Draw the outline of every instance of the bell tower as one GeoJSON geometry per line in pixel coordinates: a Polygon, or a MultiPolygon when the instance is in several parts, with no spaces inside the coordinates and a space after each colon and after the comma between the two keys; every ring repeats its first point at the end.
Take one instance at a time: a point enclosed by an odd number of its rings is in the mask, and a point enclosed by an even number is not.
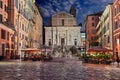
{"type": "Polygon", "coordinates": [[[73,6],[71,6],[70,10],[70,14],[72,14],[75,18],[76,16],[76,8],[73,6]]]}

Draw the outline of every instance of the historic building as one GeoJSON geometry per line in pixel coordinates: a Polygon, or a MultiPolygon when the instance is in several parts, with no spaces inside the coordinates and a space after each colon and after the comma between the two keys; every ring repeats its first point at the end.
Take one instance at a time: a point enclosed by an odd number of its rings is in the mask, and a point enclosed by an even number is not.
{"type": "Polygon", "coordinates": [[[96,31],[97,33],[96,27],[99,21],[99,17],[101,16],[102,12],[100,12],[96,13],[87,15],[85,22],[85,26],[86,30],[85,33],[86,31],[86,49],[89,49],[90,48],[90,44],[96,42],[97,40],[97,35],[96,31]]]}
{"type": "Polygon", "coordinates": [[[81,27],[79,26],[77,26],[75,17],[72,15],[68,13],[63,12],[59,12],[59,13],[54,14],[51,19],[51,25],[53,26],[45,27],[45,45],[49,46],[54,45],[60,46],[62,45],[66,46],[70,46],[74,45],[79,46],[81,45],[81,39],[80,41],[81,37],[80,32],[81,27]]]}
{"type": "Polygon", "coordinates": [[[41,11],[38,5],[37,5],[37,3],[34,3],[34,6],[33,7],[34,7],[33,22],[34,22],[34,27],[32,28],[33,30],[32,34],[33,34],[33,38],[34,40],[33,40],[34,42],[33,42],[33,46],[34,48],[39,48],[42,45],[43,41],[42,35],[44,34],[42,33],[43,32],[42,29],[43,29],[43,19],[42,19],[42,14],[41,14],[41,11]],[[34,33],[34,34],[33,33],[34,33]]]}
{"type": "Polygon", "coordinates": [[[15,42],[14,51],[14,55],[18,55],[19,52],[20,54],[20,49],[22,48],[26,48],[28,45],[27,41],[28,43],[28,33],[27,32],[29,19],[28,14],[29,13],[28,10],[26,2],[27,4],[27,0],[26,1],[24,0],[8,0],[8,5],[9,3],[8,9],[9,7],[9,13],[8,11],[9,15],[8,14],[9,18],[8,20],[10,27],[11,25],[11,29],[13,29],[15,31],[14,36],[14,44],[15,42]]]}
{"type": "Polygon", "coordinates": [[[113,22],[112,17],[112,4],[108,4],[105,9],[100,18],[100,20],[96,28],[97,30],[97,40],[100,44],[101,47],[113,50],[113,42],[112,29],[112,20],[113,22]]]}
{"type": "Polygon", "coordinates": [[[13,50],[14,46],[13,37],[14,32],[11,28],[10,30],[10,26],[8,24],[8,1],[6,0],[0,0],[0,59],[1,59],[5,58],[10,59],[12,54],[13,54],[13,50]]]}
{"type": "Polygon", "coordinates": [[[113,35],[114,41],[113,39],[114,45],[114,50],[115,56],[117,52],[119,57],[120,55],[120,1],[118,0],[114,0],[113,7],[113,35]]]}
{"type": "Polygon", "coordinates": [[[32,47],[38,48],[38,43],[40,43],[41,45],[42,42],[40,38],[43,38],[41,37],[42,33],[42,28],[41,30],[42,24],[42,19],[40,11],[36,3],[35,4],[35,0],[8,0],[8,10],[9,8],[8,14],[9,12],[8,19],[8,24],[10,27],[14,32],[13,36],[14,38],[14,51],[13,49],[14,55],[20,55],[21,51],[21,49],[22,49],[29,48],[27,47],[34,48],[32,47]]]}

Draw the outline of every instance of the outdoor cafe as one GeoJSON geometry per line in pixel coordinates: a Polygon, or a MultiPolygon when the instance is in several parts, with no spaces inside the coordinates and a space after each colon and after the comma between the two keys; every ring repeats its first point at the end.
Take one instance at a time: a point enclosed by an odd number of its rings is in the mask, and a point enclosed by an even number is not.
{"type": "Polygon", "coordinates": [[[84,60],[86,63],[90,63],[103,64],[111,64],[113,61],[113,52],[112,54],[113,50],[105,48],[102,48],[98,46],[99,47],[94,47],[87,50],[87,54],[84,54],[83,56],[84,60]]]}
{"type": "Polygon", "coordinates": [[[50,50],[46,49],[41,49],[29,48],[25,48],[27,49],[22,49],[21,52],[22,57],[21,55],[22,59],[22,60],[27,61],[41,61],[50,60],[52,58],[49,53],[50,50]]]}

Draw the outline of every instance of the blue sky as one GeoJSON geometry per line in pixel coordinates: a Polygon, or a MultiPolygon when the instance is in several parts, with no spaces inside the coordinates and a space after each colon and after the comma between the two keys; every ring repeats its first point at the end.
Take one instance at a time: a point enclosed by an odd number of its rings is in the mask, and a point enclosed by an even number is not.
{"type": "Polygon", "coordinates": [[[44,24],[47,24],[48,22],[49,17],[54,14],[58,12],[65,11],[65,12],[69,12],[71,6],[74,6],[76,8],[77,12],[76,16],[77,20],[77,24],[81,23],[84,24],[84,21],[87,14],[89,14],[104,10],[106,5],[109,3],[111,3],[114,1],[112,0],[36,0],[36,1],[38,4],[42,12],[43,17],[44,21],[44,24]]]}

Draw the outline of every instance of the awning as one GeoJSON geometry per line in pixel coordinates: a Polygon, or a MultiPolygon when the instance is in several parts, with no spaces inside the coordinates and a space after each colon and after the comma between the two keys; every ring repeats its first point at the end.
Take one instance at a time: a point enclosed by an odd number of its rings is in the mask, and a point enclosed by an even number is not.
{"type": "Polygon", "coordinates": [[[93,47],[87,50],[87,52],[112,52],[113,50],[105,48],[101,48],[100,46],[96,46],[94,47],[93,47]]]}
{"type": "Polygon", "coordinates": [[[22,52],[41,52],[43,50],[32,48],[28,48],[24,49],[21,49],[22,52]]]}

